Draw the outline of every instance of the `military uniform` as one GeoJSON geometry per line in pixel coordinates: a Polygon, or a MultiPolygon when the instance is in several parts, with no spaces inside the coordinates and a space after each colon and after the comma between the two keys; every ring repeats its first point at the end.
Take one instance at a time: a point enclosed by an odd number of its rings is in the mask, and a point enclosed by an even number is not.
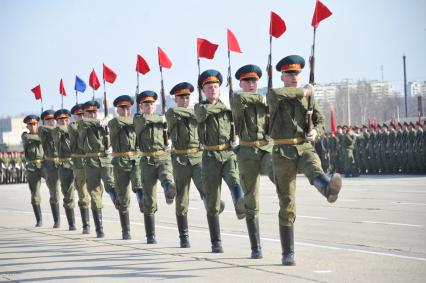
{"type": "Polygon", "coordinates": [[[46,122],[48,120],[54,119],[54,110],[45,110],[41,115],[44,125],[40,126],[38,133],[40,137],[42,144],[44,153],[43,168],[44,174],[46,181],[47,187],[49,188],[50,198],[50,204],[53,216],[54,222],[53,228],[60,228],[60,213],[59,206],[60,192],[59,185],[58,164],[57,145],[55,145],[53,138],[53,132],[55,127],[47,125],[46,122]]]}
{"type": "MultiPolygon", "coordinates": [[[[293,227],[296,217],[296,204],[295,200],[296,176],[298,171],[303,172],[309,180],[330,203],[336,201],[341,185],[341,179],[339,174],[335,174],[330,178],[324,174],[319,158],[309,140],[314,138],[315,132],[320,135],[324,132],[324,117],[316,103],[313,103],[312,118],[314,130],[310,133],[305,132],[308,126],[306,116],[308,109],[308,100],[306,96],[313,92],[313,87],[308,85],[305,89],[295,86],[285,86],[285,87],[271,90],[267,96],[271,120],[271,137],[274,143],[272,158],[276,188],[280,204],[279,219],[280,236],[283,254],[282,265],[294,265],[294,232],[293,227]]],[[[284,73],[282,76],[294,76],[296,79],[304,66],[304,59],[296,54],[284,58],[276,66],[277,70],[284,73]]]]}
{"type": "MultiPolygon", "coordinates": [[[[164,190],[167,204],[171,204],[176,194],[176,188],[173,180],[172,171],[171,160],[165,140],[165,134],[166,122],[165,117],[156,114],[138,113],[134,117],[134,124],[137,140],[137,144],[141,152],[141,168],[142,184],[144,195],[144,220],[147,242],[150,244],[156,243],[155,232],[155,212],[157,211],[156,184],[159,179],[164,190]]],[[[137,96],[137,100],[138,104],[143,103],[154,103],[157,99],[158,95],[152,91],[144,91],[137,96]]]]}
{"type": "MultiPolygon", "coordinates": [[[[36,220],[36,227],[42,227],[42,217],[40,205],[41,201],[40,187],[41,183],[42,173],[42,167],[43,149],[41,144],[41,140],[37,133],[32,133],[24,132],[21,137],[22,137],[22,143],[24,148],[24,152],[27,163],[27,175],[28,183],[31,194],[31,202],[34,212],[36,220]]],[[[29,115],[24,118],[24,123],[29,124],[38,124],[39,120],[39,117],[35,115],[29,115]]]]}
{"type": "Polygon", "coordinates": [[[0,184],[3,184],[4,183],[5,167],[3,155],[3,152],[0,152],[0,184]]]}
{"type": "Polygon", "coordinates": [[[348,127],[346,133],[343,137],[343,143],[344,159],[345,167],[344,171],[345,173],[345,177],[353,176],[354,177],[358,176],[356,169],[354,157],[354,151],[356,140],[355,136],[351,133],[351,129],[350,131],[348,127]]]}

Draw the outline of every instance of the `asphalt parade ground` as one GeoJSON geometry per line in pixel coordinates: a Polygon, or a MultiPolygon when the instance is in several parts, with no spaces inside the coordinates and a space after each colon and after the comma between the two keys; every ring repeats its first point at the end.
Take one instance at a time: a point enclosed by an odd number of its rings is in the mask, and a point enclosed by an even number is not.
{"type": "Polygon", "coordinates": [[[61,211],[61,229],[52,229],[53,221],[48,200],[48,191],[46,185],[42,183],[42,198],[43,228],[34,228],[35,220],[30,202],[30,193],[26,184],[0,186],[0,282],[153,282],[157,281],[180,282],[426,282],[426,176],[368,176],[344,179],[342,191],[336,204],[330,204],[310,185],[304,176],[299,175],[297,179],[297,218],[295,226],[295,256],[297,267],[282,267],[277,214],[279,207],[274,187],[265,176],[261,178],[260,227],[264,259],[250,259],[250,247],[245,221],[237,219],[233,210],[229,190],[223,185],[222,196],[226,203],[226,207],[220,218],[224,254],[210,254],[210,239],[204,207],[194,186],[190,195],[189,230],[191,249],[180,249],[174,207],[166,204],[162,191],[158,190],[158,211],[156,215],[156,232],[158,244],[146,245],[142,214],[138,210],[135,196],[133,196],[130,215],[132,240],[127,241],[121,240],[121,228],[118,214],[107,195],[104,195],[104,225],[105,239],[96,239],[92,217],[90,235],[82,235],[79,209],[75,209],[78,231],[69,231],[63,207],[61,211]]]}

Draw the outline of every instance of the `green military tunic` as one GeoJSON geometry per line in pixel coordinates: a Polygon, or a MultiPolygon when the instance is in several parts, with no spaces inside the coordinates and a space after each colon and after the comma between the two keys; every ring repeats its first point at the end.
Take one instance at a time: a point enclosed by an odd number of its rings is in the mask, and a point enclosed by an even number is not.
{"type": "Polygon", "coordinates": [[[144,194],[144,211],[145,215],[153,215],[157,210],[156,187],[157,180],[159,180],[164,190],[167,190],[168,186],[173,183],[171,159],[170,155],[165,149],[163,134],[164,124],[163,117],[156,114],[145,114],[137,113],[133,120],[137,139],[137,143],[142,155],[140,164],[141,168],[142,185],[144,194]]]}
{"type": "Polygon", "coordinates": [[[344,168],[345,176],[353,175],[357,175],[355,167],[354,152],[355,145],[356,141],[355,137],[347,133],[343,136],[343,141],[344,161],[345,166],[344,168]]]}
{"type": "Polygon", "coordinates": [[[408,132],[407,141],[407,149],[406,147],[407,153],[407,173],[415,173],[416,169],[416,160],[415,156],[417,153],[415,146],[416,142],[416,131],[412,129],[408,132]]]}
{"type": "Polygon", "coordinates": [[[203,190],[202,181],[202,152],[200,149],[200,144],[198,134],[197,123],[193,109],[178,107],[168,109],[166,116],[169,132],[174,149],[172,155],[173,174],[177,192],[176,197],[176,215],[181,216],[187,215],[189,204],[189,192],[191,180],[192,179],[202,199],[205,195],[203,190]]]}
{"type": "Polygon", "coordinates": [[[204,192],[207,194],[207,216],[217,216],[220,210],[222,177],[230,188],[239,187],[239,175],[235,153],[230,149],[231,137],[231,112],[220,100],[214,105],[207,101],[201,102],[195,105],[195,113],[198,124],[198,130],[200,141],[204,146],[204,150],[202,158],[202,171],[204,192]]]}
{"type": "Polygon", "coordinates": [[[48,186],[50,195],[50,203],[53,205],[59,204],[60,192],[59,186],[58,163],[57,147],[54,142],[53,135],[52,135],[55,128],[47,125],[43,125],[39,127],[38,135],[39,134],[41,140],[44,153],[43,168],[47,186],[48,186]]]}
{"type": "Polygon", "coordinates": [[[31,203],[34,205],[40,205],[41,199],[40,189],[42,174],[42,168],[43,150],[40,137],[36,134],[32,134],[24,132],[21,137],[24,150],[25,158],[27,163],[26,167],[26,171],[28,183],[31,194],[31,203]]]}
{"type": "MultiPolygon", "coordinates": [[[[274,172],[275,184],[280,203],[279,220],[280,226],[292,226],[296,218],[296,203],[295,199],[296,179],[296,175],[298,171],[303,172],[308,178],[311,184],[316,177],[324,174],[322,169],[320,160],[313,147],[311,142],[305,140],[305,132],[307,128],[306,113],[308,109],[308,103],[302,88],[286,87],[278,89],[274,89],[266,95],[270,111],[271,119],[271,137],[274,141],[272,157],[274,172]],[[279,144],[286,142],[293,144],[279,144]]],[[[324,132],[324,117],[321,112],[316,103],[314,103],[312,119],[313,125],[319,136],[324,132]]]]}
{"type": "Polygon", "coordinates": [[[265,129],[267,108],[263,101],[263,95],[256,93],[241,92],[233,94],[231,103],[234,113],[235,124],[237,125],[236,132],[240,139],[240,146],[237,152],[238,167],[240,175],[240,180],[244,193],[244,199],[246,211],[246,217],[250,219],[258,216],[259,212],[259,190],[260,174],[268,175],[272,183],[274,179],[272,167],[272,143],[267,141],[265,137],[267,129],[265,129]]]}

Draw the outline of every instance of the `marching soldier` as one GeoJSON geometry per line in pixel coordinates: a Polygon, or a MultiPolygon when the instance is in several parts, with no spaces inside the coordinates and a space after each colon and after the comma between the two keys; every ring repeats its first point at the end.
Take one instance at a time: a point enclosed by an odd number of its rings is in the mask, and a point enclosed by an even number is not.
{"type": "Polygon", "coordinates": [[[272,159],[271,161],[272,143],[265,139],[269,129],[265,129],[267,111],[266,98],[258,92],[258,81],[262,75],[262,71],[258,66],[252,65],[246,65],[237,70],[235,75],[236,79],[240,81],[240,85],[242,92],[233,94],[231,102],[231,105],[235,114],[235,120],[237,127],[236,131],[240,139],[237,155],[238,167],[240,175],[240,180],[244,193],[244,200],[246,212],[246,222],[252,251],[251,258],[257,259],[263,257],[260,243],[259,222],[259,200],[260,174],[268,175],[273,183],[272,159]]]}
{"type": "Polygon", "coordinates": [[[369,135],[367,129],[369,128],[365,125],[362,125],[361,132],[359,136],[357,138],[357,144],[360,157],[360,170],[361,174],[366,174],[368,169],[368,143],[369,135]]]}
{"type": "Polygon", "coordinates": [[[355,143],[356,143],[352,128],[350,127],[351,126],[347,127],[346,126],[342,128],[347,131],[343,137],[343,143],[344,161],[345,167],[344,171],[345,173],[345,177],[357,177],[358,175],[356,172],[355,162],[354,157],[354,151],[355,143]]]}
{"type": "Polygon", "coordinates": [[[220,86],[223,80],[220,72],[213,70],[206,70],[198,77],[198,85],[206,97],[207,101],[202,101],[195,105],[195,114],[198,124],[198,131],[199,137],[204,149],[202,160],[202,171],[204,192],[207,194],[207,217],[208,221],[213,253],[223,253],[221,240],[219,220],[221,187],[222,179],[226,179],[231,192],[235,210],[238,218],[241,219],[245,217],[245,213],[243,192],[239,182],[238,169],[235,154],[230,148],[238,145],[232,141],[231,132],[231,126],[232,116],[231,112],[219,98],[220,94],[220,86]]]}
{"type": "Polygon", "coordinates": [[[46,110],[41,114],[41,118],[43,122],[43,125],[39,127],[38,133],[40,137],[42,144],[44,153],[43,168],[46,183],[49,189],[50,197],[50,204],[54,222],[53,228],[60,228],[60,212],[59,205],[60,191],[59,187],[58,164],[57,147],[54,142],[52,135],[56,125],[56,121],[54,118],[55,111],[51,110],[46,110]]]}
{"type": "Polygon", "coordinates": [[[423,158],[422,154],[424,154],[424,151],[422,147],[422,139],[424,134],[422,125],[418,122],[416,124],[416,130],[415,143],[414,147],[415,151],[416,152],[414,156],[415,158],[415,164],[416,162],[415,171],[417,173],[421,173],[422,171],[422,158],[423,158]]]}
{"type": "Polygon", "coordinates": [[[38,123],[40,119],[37,115],[29,115],[24,118],[23,122],[28,126],[26,126],[29,132],[24,132],[21,137],[24,149],[24,152],[27,164],[27,173],[28,183],[31,194],[31,202],[35,216],[36,220],[36,227],[42,227],[42,215],[40,205],[41,199],[40,188],[42,175],[42,168],[43,150],[40,138],[38,134],[38,123]]]}
{"type": "Polygon", "coordinates": [[[395,174],[398,172],[398,164],[399,162],[398,157],[396,152],[397,140],[397,134],[394,123],[390,123],[390,129],[388,139],[387,148],[388,154],[387,158],[389,163],[389,167],[390,173],[395,174]]]}
{"type": "Polygon", "coordinates": [[[408,126],[407,147],[407,173],[413,174],[415,171],[416,163],[415,156],[417,153],[415,148],[416,130],[414,123],[410,122],[408,126]]]}
{"type": "Polygon", "coordinates": [[[79,140],[81,140],[84,148],[85,158],[85,167],[87,188],[91,197],[91,206],[98,239],[104,237],[102,218],[102,211],[103,205],[102,200],[103,188],[101,184],[101,179],[114,205],[117,205],[117,197],[114,186],[113,167],[112,169],[111,158],[109,155],[112,151],[110,147],[109,138],[106,128],[107,126],[107,119],[101,121],[97,118],[98,110],[100,106],[98,102],[92,100],[85,103],[83,107],[84,111],[84,119],[78,121],[79,140]]]}
{"type": "Polygon", "coordinates": [[[296,217],[295,191],[296,187],[296,174],[299,170],[304,173],[321,194],[331,203],[336,202],[341,186],[341,176],[336,173],[329,178],[322,170],[319,158],[315,152],[310,141],[314,140],[316,135],[324,132],[324,117],[315,102],[312,115],[313,128],[311,132],[306,133],[307,126],[307,96],[313,95],[313,85],[308,85],[303,88],[299,88],[301,77],[301,72],[305,64],[304,59],[296,54],[284,58],[276,65],[276,69],[282,73],[281,78],[285,87],[271,90],[267,96],[271,119],[271,137],[274,143],[272,158],[276,188],[280,202],[279,223],[283,265],[295,265],[294,256],[294,232],[293,227],[296,217]]]}
{"type": "Polygon", "coordinates": [[[69,144],[71,153],[73,170],[74,181],[74,186],[77,191],[79,200],[78,201],[78,205],[80,209],[81,216],[83,227],[83,234],[90,234],[90,218],[89,209],[90,199],[86,183],[85,165],[84,158],[85,160],[84,147],[84,141],[82,140],[78,130],[78,121],[83,120],[83,104],[77,104],[71,108],[71,113],[74,121],[68,125],[69,140],[69,144]]]}
{"type": "Polygon", "coordinates": [[[141,211],[143,211],[143,196],[142,185],[139,178],[135,179],[135,175],[140,171],[140,155],[137,150],[135,129],[133,125],[133,119],[130,115],[130,109],[134,102],[133,98],[127,95],[123,95],[116,98],[113,104],[117,109],[118,117],[111,120],[108,124],[110,131],[111,142],[113,150],[113,159],[115,186],[117,193],[117,202],[122,230],[122,239],[127,240],[131,239],[130,230],[129,208],[130,202],[130,183],[132,183],[132,190],[136,193],[141,211]]]}
{"type": "Polygon", "coordinates": [[[133,120],[136,133],[137,144],[141,152],[141,168],[144,208],[144,222],[147,241],[148,245],[157,243],[155,235],[155,213],[157,210],[156,187],[157,180],[159,179],[163,188],[167,204],[172,204],[176,193],[176,187],[173,180],[170,153],[170,145],[165,145],[164,130],[164,126],[166,122],[166,118],[155,113],[155,102],[159,96],[153,91],[148,90],[140,93],[137,97],[137,103],[142,105],[143,113],[137,113],[133,120]]]}

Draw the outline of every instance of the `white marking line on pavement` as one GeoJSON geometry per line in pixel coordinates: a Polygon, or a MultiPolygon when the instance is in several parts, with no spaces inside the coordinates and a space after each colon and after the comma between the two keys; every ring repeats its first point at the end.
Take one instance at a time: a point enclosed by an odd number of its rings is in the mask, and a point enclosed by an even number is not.
{"type": "Polygon", "coordinates": [[[426,193],[426,190],[422,191],[396,191],[394,192],[403,193],[422,193],[422,194],[426,193]]]}
{"type": "Polygon", "coordinates": [[[405,202],[391,202],[392,204],[401,205],[416,205],[425,206],[426,204],[426,203],[421,203],[405,202]]]}
{"type": "Polygon", "coordinates": [[[330,270],[316,270],[312,272],[317,273],[322,273],[320,274],[328,273],[332,273],[332,271],[330,270]]]}
{"type": "Polygon", "coordinates": [[[310,216],[306,216],[300,215],[299,217],[299,215],[296,217],[300,218],[315,219],[323,220],[327,220],[329,219],[324,217],[310,216]]]}
{"type": "Polygon", "coordinates": [[[423,227],[423,225],[412,224],[400,223],[385,222],[369,221],[360,221],[360,223],[375,224],[391,225],[400,226],[417,227],[423,227]]]}

